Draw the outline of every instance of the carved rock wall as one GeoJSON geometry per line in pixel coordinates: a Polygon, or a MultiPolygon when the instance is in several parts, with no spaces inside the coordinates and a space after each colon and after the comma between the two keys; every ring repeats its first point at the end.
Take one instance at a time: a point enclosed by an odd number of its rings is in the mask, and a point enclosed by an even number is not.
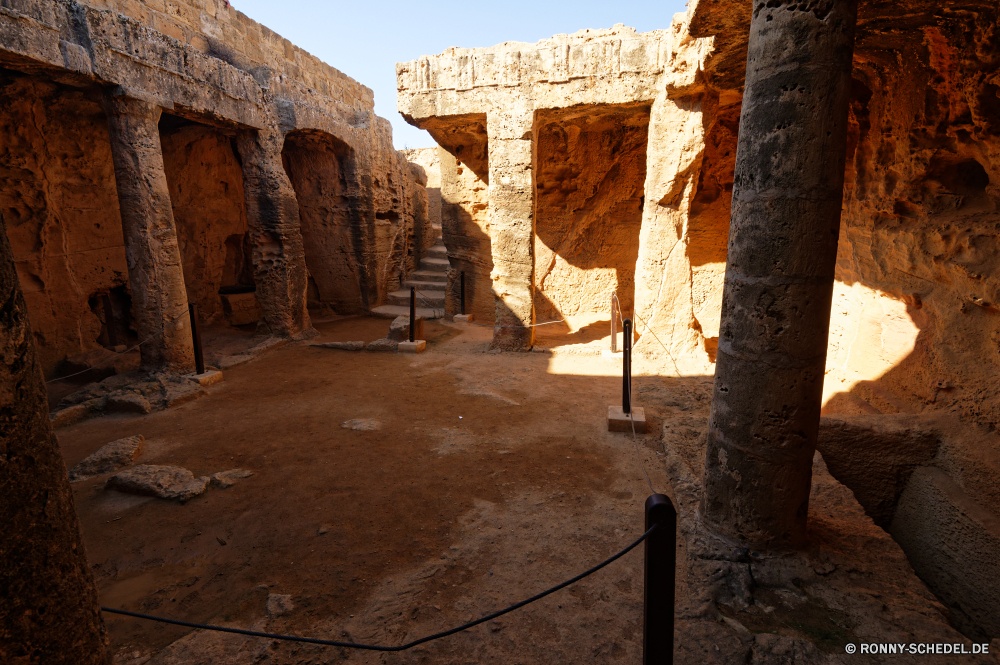
{"type": "MultiPolygon", "coordinates": [[[[127,291],[128,275],[106,119],[100,105],[83,93],[27,77],[7,74],[0,77],[0,204],[32,323],[40,363],[46,373],[52,373],[64,358],[99,347],[105,320],[101,296],[117,289],[116,296],[127,291]]],[[[121,301],[117,314],[128,319],[128,302],[121,301]]]]}
{"type": "Polygon", "coordinates": [[[164,164],[167,176],[189,302],[197,303],[204,321],[214,321],[222,315],[222,301],[218,293],[223,289],[253,288],[251,272],[242,173],[228,137],[212,128],[191,123],[184,123],[177,127],[171,127],[170,116],[160,122],[164,164]]]}

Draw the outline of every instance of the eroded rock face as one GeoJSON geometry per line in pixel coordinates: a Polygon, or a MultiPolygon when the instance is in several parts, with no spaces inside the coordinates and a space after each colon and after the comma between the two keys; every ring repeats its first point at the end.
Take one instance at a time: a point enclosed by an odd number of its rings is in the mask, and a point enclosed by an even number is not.
{"type": "Polygon", "coordinates": [[[183,503],[204,493],[210,481],[209,477],[195,478],[189,470],[178,467],[165,465],[149,465],[143,464],[119,473],[108,479],[105,487],[125,493],[149,496],[167,500],[176,500],[183,503]]]}
{"type": "Polygon", "coordinates": [[[69,477],[71,482],[78,482],[94,476],[113,472],[132,464],[142,451],[142,444],[145,439],[142,435],[136,435],[111,442],[105,445],[78,463],[70,470],[69,477]]]}

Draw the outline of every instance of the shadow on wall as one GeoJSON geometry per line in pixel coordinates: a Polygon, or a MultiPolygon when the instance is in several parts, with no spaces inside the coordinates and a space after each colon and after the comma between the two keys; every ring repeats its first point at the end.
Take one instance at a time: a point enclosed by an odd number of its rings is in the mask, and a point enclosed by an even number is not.
{"type": "Polygon", "coordinates": [[[287,134],[282,154],[284,164],[297,198],[307,267],[309,273],[307,296],[310,308],[328,308],[339,314],[354,314],[368,312],[367,277],[365,269],[363,216],[359,214],[359,186],[356,179],[353,151],[347,144],[333,136],[319,131],[297,130],[287,134]]]}
{"type": "Polygon", "coordinates": [[[553,319],[580,313],[608,311],[611,294],[617,292],[623,311],[629,316],[634,307],[635,275],[644,200],[650,103],[627,105],[590,105],[536,112],[537,139],[535,225],[535,306],[537,319],[553,319]]]}

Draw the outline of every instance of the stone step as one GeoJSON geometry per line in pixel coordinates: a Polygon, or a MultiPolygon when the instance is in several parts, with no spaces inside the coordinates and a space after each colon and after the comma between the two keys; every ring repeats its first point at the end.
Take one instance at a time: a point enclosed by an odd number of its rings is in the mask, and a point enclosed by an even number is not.
{"type": "Polygon", "coordinates": [[[435,258],[423,258],[420,263],[420,270],[428,270],[440,272],[445,272],[449,269],[450,265],[449,261],[447,259],[435,258]]]}
{"type": "MultiPolygon", "coordinates": [[[[371,314],[379,318],[394,319],[398,316],[409,316],[409,307],[407,303],[407,306],[387,305],[380,306],[372,309],[371,314]]],[[[443,318],[444,314],[444,309],[435,309],[423,307],[417,307],[415,313],[426,320],[433,319],[443,318]]]]}
{"type": "Polygon", "coordinates": [[[435,271],[431,270],[416,270],[409,276],[414,280],[422,282],[428,282],[447,283],[448,278],[446,272],[435,271]]]}
{"type": "Polygon", "coordinates": [[[419,291],[431,291],[440,290],[447,285],[447,281],[424,281],[411,279],[404,282],[402,286],[407,292],[411,286],[416,288],[419,291]]]}
{"type": "Polygon", "coordinates": [[[426,250],[425,258],[436,258],[447,259],[447,248],[443,245],[436,245],[426,250]]]}
{"type": "MultiPolygon", "coordinates": [[[[421,290],[420,289],[417,294],[416,306],[421,307],[444,307],[445,299],[445,291],[421,290]]],[[[393,292],[389,294],[387,301],[389,305],[393,305],[409,307],[410,290],[406,289],[393,292]]]]}

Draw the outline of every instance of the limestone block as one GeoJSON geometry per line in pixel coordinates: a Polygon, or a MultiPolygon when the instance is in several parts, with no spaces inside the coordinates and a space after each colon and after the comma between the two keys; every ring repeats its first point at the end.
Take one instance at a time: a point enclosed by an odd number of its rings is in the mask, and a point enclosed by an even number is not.
{"type": "Polygon", "coordinates": [[[110,442],[75,465],[69,474],[70,482],[78,482],[94,476],[110,473],[132,464],[142,451],[142,444],[145,439],[142,435],[137,435],[110,442]]]}
{"type": "Polygon", "coordinates": [[[156,465],[139,465],[110,477],[105,487],[125,493],[143,495],[169,500],[176,500],[183,503],[203,493],[206,489],[210,479],[206,477],[195,478],[189,470],[174,466],[156,465]]]}

